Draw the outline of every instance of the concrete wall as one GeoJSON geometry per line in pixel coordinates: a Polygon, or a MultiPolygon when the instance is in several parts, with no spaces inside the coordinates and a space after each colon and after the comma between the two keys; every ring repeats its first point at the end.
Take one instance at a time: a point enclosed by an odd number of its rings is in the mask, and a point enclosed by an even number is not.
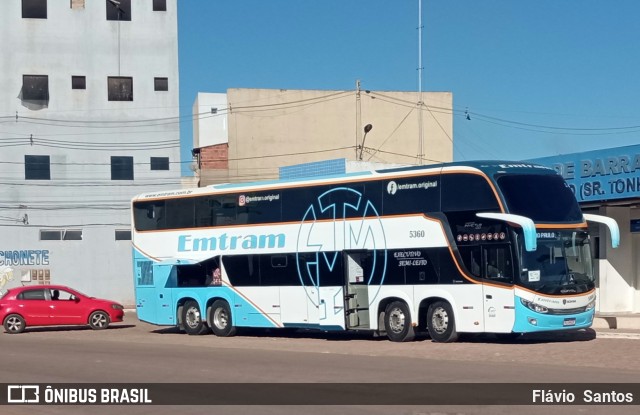
{"type": "Polygon", "coordinates": [[[193,126],[194,144],[194,148],[199,148],[228,143],[227,106],[227,97],[226,93],[198,93],[192,109],[194,117],[193,126]]]}
{"type": "MultiPolygon", "coordinates": [[[[316,161],[343,158],[358,161],[364,136],[363,127],[367,124],[372,124],[373,128],[365,137],[362,161],[408,165],[419,163],[418,156],[420,154],[418,92],[393,92],[361,91],[359,95],[353,91],[247,89],[229,89],[227,93],[228,105],[229,181],[249,181],[278,178],[278,167],[316,161]]],[[[453,145],[452,94],[447,92],[431,92],[422,94],[426,107],[422,107],[423,137],[422,151],[425,164],[451,161],[453,156],[453,145]]],[[[201,174],[201,185],[214,183],[221,178],[221,172],[212,172],[202,169],[201,174]]],[[[201,126],[199,142],[204,140],[201,126]]]]}
{"type": "Polygon", "coordinates": [[[152,1],[132,1],[131,21],[107,21],[105,1],[85,1],[83,7],[70,7],[83,2],[47,1],[47,19],[23,19],[21,1],[0,1],[0,118],[0,136],[4,145],[0,154],[0,252],[33,252],[17,264],[3,262],[4,256],[0,255],[0,273],[12,268],[13,281],[0,278],[0,288],[20,283],[21,276],[30,275],[31,270],[47,272],[52,283],[67,284],[92,295],[110,298],[131,304],[134,299],[130,240],[115,240],[115,231],[130,229],[130,198],[138,193],[155,189],[180,187],[179,125],[175,121],[179,115],[177,32],[177,4],[175,0],[167,0],[167,11],[152,11],[152,1]],[[47,107],[36,111],[24,106],[19,97],[24,75],[48,75],[50,101],[47,107]],[[49,155],[51,164],[51,180],[25,180],[25,155],[49,155]],[[133,78],[133,101],[108,101],[107,77],[120,75],[133,78]],[[134,180],[111,180],[111,156],[134,156],[134,180]],[[82,240],[41,241],[40,232],[49,229],[82,231],[82,240]],[[150,157],[169,157],[170,170],[150,170],[150,157]],[[71,78],[75,75],[86,76],[86,89],[71,89],[71,78]],[[168,91],[154,91],[154,77],[168,77],[168,91]],[[43,251],[47,251],[47,261],[39,259],[43,251]]]}
{"type": "Polygon", "coordinates": [[[631,209],[627,207],[604,206],[599,209],[599,214],[611,217],[617,221],[621,231],[620,246],[616,249],[612,249],[610,235],[606,227],[600,226],[598,232],[600,243],[599,250],[601,254],[595,265],[598,273],[598,311],[602,313],[640,312],[640,304],[637,300],[638,296],[637,290],[638,284],[638,265],[634,253],[638,251],[637,237],[628,231],[631,217],[631,209]]]}

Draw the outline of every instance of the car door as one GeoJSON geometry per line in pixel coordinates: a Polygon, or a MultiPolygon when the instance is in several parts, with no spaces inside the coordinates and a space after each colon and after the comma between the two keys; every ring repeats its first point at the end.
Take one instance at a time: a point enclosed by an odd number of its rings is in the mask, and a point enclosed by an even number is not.
{"type": "Polygon", "coordinates": [[[48,325],[50,320],[49,313],[49,307],[47,302],[45,299],[45,289],[39,288],[33,288],[24,291],[17,296],[17,310],[23,317],[27,326],[34,325],[48,325]]]}
{"type": "Polygon", "coordinates": [[[55,325],[66,325],[85,324],[87,323],[85,315],[87,314],[85,311],[87,304],[86,303],[90,299],[83,298],[63,289],[58,289],[59,295],[56,300],[52,294],[48,302],[50,315],[50,324],[55,325]]]}

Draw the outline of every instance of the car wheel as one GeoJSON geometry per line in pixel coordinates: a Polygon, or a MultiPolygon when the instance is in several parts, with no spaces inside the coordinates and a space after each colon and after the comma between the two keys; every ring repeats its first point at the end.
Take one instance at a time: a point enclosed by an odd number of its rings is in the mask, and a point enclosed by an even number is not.
{"type": "Polygon", "coordinates": [[[12,334],[16,334],[20,333],[24,331],[26,326],[25,321],[20,315],[16,314],[9,314],[5,319],[3,325],[7,333],[12,334]]]}
{"type": "Polygon", "coordinates": [[[428,331],[430,336],[433,341],[446,343],[450,342],[454,342],[458,340],[458,334],[455,327],[455,320],[453,310],[450,304],[444,301],[438,301],[429,306],[427,316],[428,331]]]}
{"type": "Polygon", "coordinates": [[[407,305],[401,301],[394,301],[387,306],[385,310],[384,319],[385,329],[387,336],[391,341],[398,342],[412,341],[415,337],[415,333],[411,321],[410,311],[407,305]]]}
{"type": "Polygon", "coordinates": [[[88,321],[90,327],[95,330],[99,330],[106,329],[109,325],[110,320],[108,314],[103,311],[96,311],[91,314],[89,318],[89,323],[88,321]]]}
{"type": "Polygon", "coordinates": [[[236,329],[233,325],[231,310],[227,302],[223,300],[216,300],[212,305],[209,316],[210,318],[209,325],[216,336],[225,337],[234,336],[236,333],[236,329]]]}
{"type": "Polygon", "coordinates": [[[185,304],[182,310],[182,324],[184,329],[187,334],[192,335],[200,335],[205,333],[207,329],[197,302],[192,300],[188,300],[185,304]]]}

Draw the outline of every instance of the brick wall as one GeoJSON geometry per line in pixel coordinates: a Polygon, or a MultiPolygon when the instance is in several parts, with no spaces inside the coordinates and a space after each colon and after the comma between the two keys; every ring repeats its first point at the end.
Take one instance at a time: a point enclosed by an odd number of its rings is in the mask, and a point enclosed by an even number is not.
{"type": "Polygon", "coordinates": [[[220,144],[201,148],[200,153],[200,160],[201,166],[199,167],[203,170],[210,169],[228,169],[228,143],[220,144]]]}

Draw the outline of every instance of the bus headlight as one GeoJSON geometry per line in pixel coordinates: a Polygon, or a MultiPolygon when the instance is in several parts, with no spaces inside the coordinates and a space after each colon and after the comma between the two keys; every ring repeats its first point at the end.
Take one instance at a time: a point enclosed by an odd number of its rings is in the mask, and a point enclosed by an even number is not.
{"type": "Polygon", "coordinates": [[[538,313],[548,313],[548,308],[530,301],[521,298],[521,303],[529,309],[538,313]]]}
{"type": "Polygon", "coordinates": [[[588,311],[592,310],[595,306],[595,300],[591,302],[586,306],[585,311],[588,311]]]}

